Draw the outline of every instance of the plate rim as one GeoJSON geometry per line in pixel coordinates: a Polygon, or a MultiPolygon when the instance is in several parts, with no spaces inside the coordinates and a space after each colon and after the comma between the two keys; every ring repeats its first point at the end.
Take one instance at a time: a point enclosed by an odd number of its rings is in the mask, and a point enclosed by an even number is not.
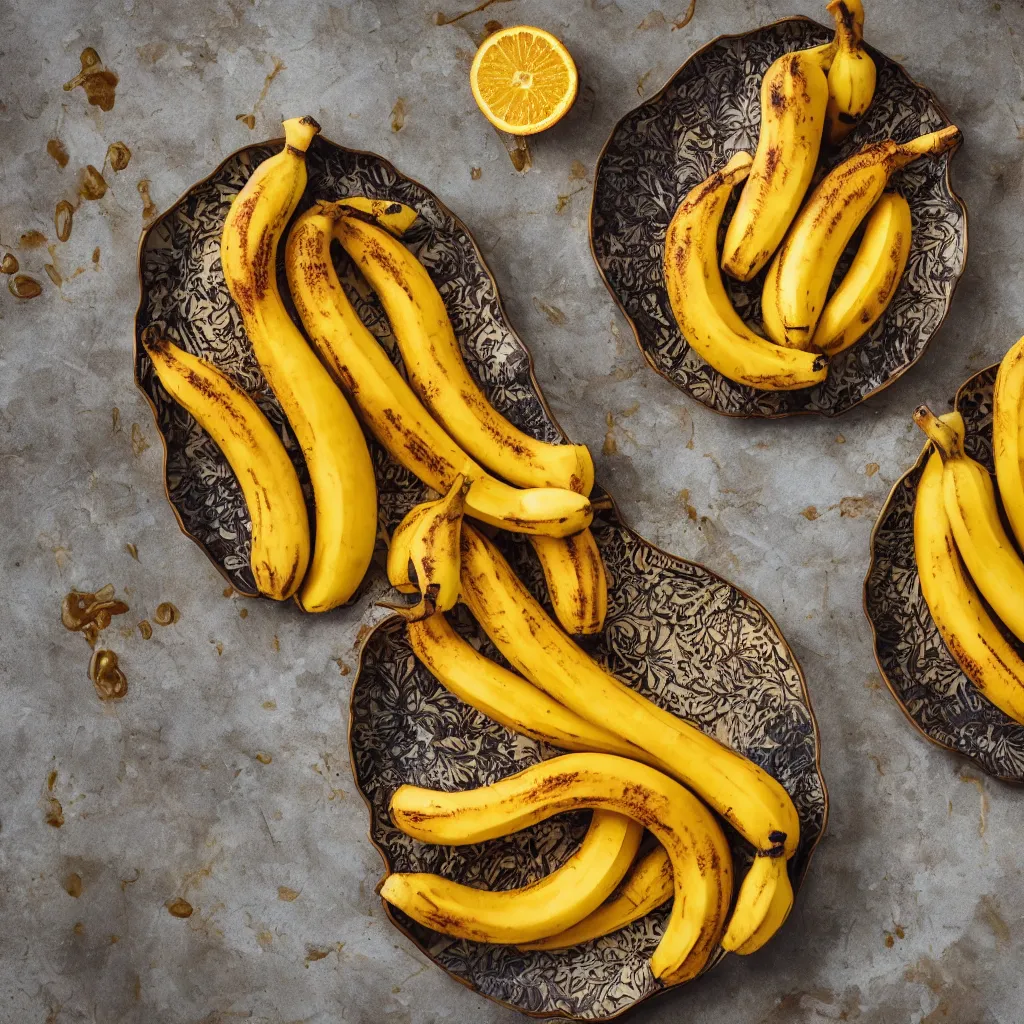
{"type": "MultiPolygon", "coordinates": [[[[869,610],[869,586],[877,564],[876,538],[884,520],[888,513],[897,493],[909,476],[921,470],[932,446],[930,441],[926,441],[916,460],[892,485],[873,526],[869,540],[869,561],[862,585],[862,607],[871,631],[872,652],[878,670],[897,706],[916,731],[932,744],[970,763],[987,776],[1012,786],[1024,786],[1024,776],[1018,777],[998,774],[985,767],[972,752],[955,748],[946,742],[931,735],[917,722],[898,694],[884,667],[880,656],[878,632],[869,610]]],[[[996,362],[977,371],[960,384],[956,391],[953,402],[954,409],[959,409],[961,397],[979,377],[998,369],[1000,363],[996,362]]],[[[959,669],[971,684],[975,685],[963,671],[959,669]]]]}
{"type": "MultiPolygon", "coordinates": [[[[801,416],[820,416],[828,420],[836,419],[887,389],[915,366],[925,355],[949,317],[957,289],[966,272],[969,252],[969,218],[965,202],[953,187],[951,173],[953,158],[961,149],[964,138],[962,130],[960,139],[950,151],[950,158],[945,164],[945,181],[947,189],[963,213],[963,263],[953,283],[943,314],[917,355],[881,384],[848,406],[834,412],[811,408],[768,413],[734,412],[701,401],[657,365],[642,343],[636,323],[626,310],[606,276],[594,246],[594,221],[598,187],[598,171],[612,143],[625,120],[642,108],[660,101],[676,79],[691,62],[724,41],[742,39],[755,33],[793,22],[805,23],[828,30],[828,26],[802,15],[791,15],[746,31],[720,34],[690,54],[669,77],[658,91],[627,111],[617,119],[600,151],[594,166],[594,181],[588,218],[588,231],[590,252],[599,275],[617,309],[627,322],[642,356],[650,368],[689,398],[718,415],[732,419],[777,420],[801,416]]],[[[951,124],[955,124],[933,91],[910,74],[903,63],[892,58],[868,44],[870,49],[874,49],[902,71],[912,85],[926,93],[941,115],[951,124]]]]}
{"type": "MultiPolygon", "coordinates": [[[[604,492],[614,518],[619,526],[634,538],[662,556],[679,565],[699,568],[711,577],[711,581],[725,584],[754,604],[764,615],[777,634],[797,671],[801,697],[810,717],[815,746],[815,771],[821,784],[823,801],[823,815],[820,830],[808,852],[803,869],[795,885],[795,893],[799,894],[818,848],[827,833],[830,814],[830,797],[821,764],[822,754],[821,734],[802,665],[771,612],[755,597],[734,583],[700,563],[668,552],[635,531],[622,516],[614,497],[604,492]]],[[[560,1019],[588,1024],[604,1024],[617,1019],[654,998],[676,992],[702,979],[729,956],[724,950],[692,980],[681,985],[658,988],[611,1015],[591,1018],[560,1011],[527,1011],[498,997],[482,992],[469,980],[454,973],[438,961],[393,914],[390,904],[381,897],[385,914],[393,926],[403,935],[435,966],[479,996],[534,1019],[560,1019]]],[[[375,817],[373,806],[362,787],[356,773],[353,739],[355,692],[363,674],[365,653],[370,642],[378,632],[402,622],[400,615],[392,614],[384,617],[368,630],[361,643],[348,701],[348,727],[347,731],[349,766],[355,787],[366,807],[369,820],[366,836],[383,861],[384,874],[374,888],[376,895],[393,869],[385,849],[373,838],[372,830],[375,817]]],[[[509,325],[510,333],[517,337],[513,328],[509,325]]]]}

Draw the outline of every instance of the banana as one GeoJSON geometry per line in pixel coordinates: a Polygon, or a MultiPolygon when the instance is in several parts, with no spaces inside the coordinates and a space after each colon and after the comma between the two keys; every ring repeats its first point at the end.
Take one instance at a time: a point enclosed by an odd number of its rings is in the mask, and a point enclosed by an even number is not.
{"type": "Polygon", "coordinates": [[[885,193],[878,201],[868,217],[863,236],[854,259],[847,273],[824,307],[810,344],[811,349],[832,356],[848,348],[870,330],[883,314],[896,291],[907,263],[911,240],[911,217],[909,205],[903,197],[895,193],[885,193]]]}
{"type": "Polygon", "coordinates": [[[308,516],[298,477],[278,434],[252,399],[211,364],[188,353],[166,339],[143,336],[143,343],[163,387],[208,433],[225,456],[240,485],[251,520],[251,545],[250,564],[259,593],[276,600],[285,600],[293,595],[301,583],[310,558],[310,540],[308,516]]]}
{"type": "Polygon", "coordinates": [[[914,412],[914,420],[930,439],[942,460],[944,506],[960,556],[979,591],[997,615],[1018,639],[1024,641],[1024,565],[1002,525],[996,496],[989,471],[965,454],[962,435],[939,419],[924,405],[914,412]]]}
{"type": "Polygon", "coordinates": [[[472,482],[465,498],[467,514],[493,526],[520,533],[546,532],[557,536],[572,535],[589,526],[593,512],[586,496],[560,488],[517,489],[486,474],[433,419],[359,317],[341,286],[329,255],[334,223],[345,211],[336,203],[321,203],[300,216],[290,232],[284,258],[291,295],[304,326],[318,352],[355,405],[368,429],[398,462],[438,493],[447,493],[460,473],[472,482]]]}
{"type": "Polygon", "coordinates": [[[681,785],[659,771],[629,759],[601,753],[575,753],[549,759],[491,785],[453,794],[403,784],[391,798],[390,812],[393,824],[407,835],[425,842],[448,844],[474,843],[508,834],[565,811],[589,807],[623,814],[649,829],[665,848],[672,862],[675,898],[668,923],[650,964],[654,976],[674,985],[698,975],[717,946],[729,908],[732,890],[732,857],[721,827],[703,804],[681,785]]]}
{"type": "Polygon", "coordinates": [[[724,272],[741,281],[749,281],[765,266],[779,245],[798,210],[813,176],[821,142],[829,93],[824,67],[832,56],[827,47],[786,53],[770,65],[762,80],[760,93],[761,117],[759,138],[752,165],[726,232],[721,267],[724,272]]]}
{"type": "Polygon", "coordinates": [[[762,295],[762,306],[765,329],[777,345],[806,350],[810,345],[840,256],[861,222],[878,200],[892,174],[923,155],[937,156],[956,145],[962,136],[956,126],[948,126],[905,143],[898,143],[891,139],[869,144],[835,168],[820,182],[803,207],[769,268],[762,295]]]}
{"type": "Polygon", "coordinates": [[[733,913],[721,942],[723,949],[741,954],[752,953],[761,947],[785,921],[793,902],[793,893],[785,857],[757,856],[744,880],[751,894],[751,899],[733,913]]]}
{"type": "Polygon", "coordinates": [[[607,901],[582,920],[563,931],[535,941],[519,944],[523,950],[556,950],[572,947],[613,933],[655,910],[673,897],[674,887],[671,861],[664,847],[659,845],[635,862],[618,888],[607,901]]]}
{"type": "MultiPolygon", "coordinates": [[[[466,523],[462,533],[462,598],[487,635],[516,671],[575,713],[641,747],[714,808],[761,854],[791,857],[799,841],[799,819],[792,801],[782,785],[759,766],[719,743],[689,723],[660,708],[604,670],[555,625],[517,577],[494,546],[466,523]]],[[[745,906],[756,898],[761,888],[744,878],[737,900],[735,913],[746,914],[745,906]]]]}
{"type": "Polygon", "coordinates": [[[415,515],[415,525],[403,533],[407,539],[405,564],[407,573],[400,583],[408,583],[414,575],[420,599],[415,605],[380,603],[383,607],[393,610],[411,623],[454,607],[458,599],[460,571],[460,535],[468,482],[459,475],[446,497],[427,504],[426,511],[413,510],[408,515],[415,515]]]}
{"type": "MultiPolygon", "coordinates": [[[[793,906],[794,893],[787,874],[784,878],[778,878],[764,918],[745,943],[735,948],[734,952],[740,955],[748,955],[757,951],[780,929],[787,919],[793,906]]],[[[781,869],[785,875],[784,865],[781,869]]]]}
{"type": "Polygon", "coordinates": [[[286,143],[284,150],[260,164],[231,204],[221,239],[221,261],[228,288],[239,310],[256,357],[295,434],[309,470],[315,505],[315,539],[311,562],[296,599],[309,612],[324,612],[349,600],[366,573],[374,547],[377,525],[376,490],[371,459],[359,424],[343,396],[292,321],[279,294],[276,277],[276,254],[279,240],[301,196],[307,179],[305,152],[320,127],[311,117],[285,120],[286,143]]]}
{"type": "Polygon", "coordinates": [[[861,0],[833,0],[826,6],[835,19],[837,48],[828,73],[828,95],[827,118],[829,143],[836,146],[851,132],[870,105],[875,91],[877,74],[875,64],[864,48],[862,43],[864,16],[861,0]]]}
{"type": "Polygon", "coordinates": [[[401,237],[412,225],[418,216],[415,210],[403,204],[393,201],[369,199],[365,197],[351,196],[337,201],[338,206],[354,210],[367,216],[396,237],[401,237]]]}
{"type": "Polygon", "coordinates": [[[379,297],[388,316],[412,385],[429,410],[456,442],[485,467],[520,487],[558,487],[589,494],[594,478],[593,461],[585,445],[552,444],[536,440],[509,423],[492,406],[467,369],[442,298],[425,268],[405,246],[374,225],[343,216],[335,224],[334,234],[379,297]]]}
{"type": "MultiPolygon", "coordinates": [[[[934,451],[926,464],[917,487],[914,518],[915,552],[921,591],[938,631],[950,653],[967,676],[987,699],[1018,723],[1024,724],[1024,661],[1006,640],[987,612],[961,562],[945,507],[942,457],[934,451]]],[[[962,439],[964,427],[959,412],[942,417],[944,423],[962,439]]]]}
{"type": "Polygon", "coordinates": [[[642,750],[609,731],[587,721],[557,702],[526,680],[486,657],[455,631],[442,614],[436,614],[421,621],[408,624],[407,633],[412,648],[417,658],[449,692],[512,731],[570,751],[613,753],[660,766],[642,750]]]}
{"type": "Polygon", "coordinates": [[[751,331],[732,307],[721,280],[716,248],[718,232],[724,209],[733,187],[747,176],[752,161],[748,153],[736,153],[722,170],[717,171],[687,195],[672,218],[666,237],[664,277],[673,312],[683,336],[702,358],[730,380],[763,390],[792,390],[811,386],[825,379],[827,360],[822,356],[782,349],[751,331]]]}
{"type": "Polygon", "coordinates": [[[1007,353],[1001,362],[995,384],[993,400],[993,441],[995,468],[1002,504],[1019,545],[1024,551],[1024,338],[1021,338],[1007,353]]]}
{"type": "Polygon", "coordinates": [[[481,942],[507,944],[527,942],[562,930],[590,914],[610,895],[631,865],[644,831],[642,826],[627,817],[609,811],[595,810],[588,830],[579,848],[554,872],[524,887],[496,892],[467,886],[430,873],[395,873],[388,876],[380,890],[380,896],[424,926],[451,936],[481,942]]]}
{"type": "Polygon", "coordinates": [[[558,621],[570,635],[597,635],[603,630],[607,609],[608,587],[604,564],[592,531],[586,530],[569,538],[557,539],[532,535],[529,540],[540,562],[546,581],[548,593],[558,621]]]}
{"type": "Polygon", "coordinates": [[[431,511],[434,502],[425,502],[413,507],[401,521],[390,538],[386,564],[386,573],[391,585],[401,593],[410,595],[419,593],[419,587],[410,570],[411,541],[420,520],[431,511]]]}

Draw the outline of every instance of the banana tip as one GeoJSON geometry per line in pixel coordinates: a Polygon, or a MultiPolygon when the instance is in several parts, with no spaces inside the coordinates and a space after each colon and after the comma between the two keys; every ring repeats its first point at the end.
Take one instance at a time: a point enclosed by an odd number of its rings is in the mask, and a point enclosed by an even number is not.
{"type": "Polygon", "coordinates": [[[140,336],[140,341],[147,353],[156,354],[166,352],[171,344],[170,340],[165,337],[157,328],[151,326],[145,329],[140,336]]]}

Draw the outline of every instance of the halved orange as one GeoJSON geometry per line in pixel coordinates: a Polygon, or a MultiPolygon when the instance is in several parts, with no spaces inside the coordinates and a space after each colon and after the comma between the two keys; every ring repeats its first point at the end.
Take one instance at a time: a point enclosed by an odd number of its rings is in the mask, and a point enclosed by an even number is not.
{"type": "Polygon", "coordinates": [[[515,135],[529,135],[545,130],[562,118],[576,100],[578,76],[574,61],[565,46],[555,37],[544,30],[528,26],[515,26],[495,32],[483,42],[475,55],[470,74],[473,95],[482,112],[497,128],[515,135]]]}

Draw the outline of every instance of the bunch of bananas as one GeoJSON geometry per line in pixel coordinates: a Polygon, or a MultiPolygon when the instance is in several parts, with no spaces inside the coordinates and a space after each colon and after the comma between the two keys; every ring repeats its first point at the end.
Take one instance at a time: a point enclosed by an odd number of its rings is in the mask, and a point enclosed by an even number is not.
{"type": "Polygon", "coordinates": [[[601,630],[607,594],[603,566],[590,532],[593,464],[586,446],[545,444],[521,432],[493,409],[465,366],[440,295],[423,266],[398,239],[416,218],[416,212],[400,204],[355,197],[317,204],[298,218],[286,237],[285,266],[291,296],[312,346],[290,317],[277,286],[277,250],[307,185],[306,152],[320,127],[311,117],[286,120],[284,149],[260,164],[231,204],[220,243],[225,280],[263,374],[284,411],[309,471],[313,512],[307,512],[298,477],[283,444],[257,405],[224,374],[161,337],[143,339],[162,385],[219,444],[240,484],[252,522],[250,563],[259,592],[280,601],[293,596],[305,611],[326,611],[350,600],[368,569],[377,534],[376,484],[360,420],[397,461],[445,497],[415,512],[418,529],[405,522],[395,537],[404,541],[423,595],[417,607],[402,611],[411,620],[452,608],[458,594],[459,532],[463,512],[491,526],[531,535],[537,544],[558,619],[574,634],[601,630]],[[381,299],[402,352],[411,388],[356,314],[340,285],[330,257],[331,239],[341,242],[381,299]]]}
{"type": "Polygon", "coordinates": [[[998,494],[987,469],[964,453],[964,422],[958,411],[937,418],[925,405],[916,410],[913,418],[930,439],[933,448],[917,487],[914,523],[915,553],[923,596],[942,639],[958,664],[986,698],[1016,721],[1024,724],[1024,661],[998,624],[1024,643],[1024,486],[1024,337],[1003,357],[994,388],[992,437],[998,494]],[[1004,528],[1000,506],[1017,544],[1004,528]]]}
{"type": "Polygon", "coordinates": [[[814,386],[826,378],[829,358],[851,346],[880,319],[896,291],[909,257],[912,215],[903,196],[883,192],[891,175],[919,156],[941,154],[960,141],[959,131],[951,126],[902,144],[889,140],[869,144],[827,174],[804,202],[817,166],[822,138],[834,145],[846,137],[869,106],[874,93],[877,69],[862,43],[864,13],[859,0],[832,0],[828,7],[836,23],[836,36],[831,43],[785,54],[768,67],[761,85],[761,126],[755,155],[739,152],[688,193],[676,211],[667,230],[663,274],[673,314],[686,341],[712,367],[731,380],[761,390],[795,390],[814,386]],[[767,266],[762,292],[762,336],[737,314],[724,287],[721,271],[740,281],[752,281],[767,266]],[[850,268],[829,298],[830,286],[841,256],[863,221],[866,225],[850,268]],[[719,228],[734,186],[746,181],[726,231],[720,260],[718,250],[719,228]]]}
{"type": "Polygon", "coordinates": [[[449,496],[415,508],[394,534],[388,560],[389,579],[398,588],[420,596],[406,611],[408,637],[415,656],[451,693],[511,730],[571,751],[492,785],[461,793],[441,793],[410,786],[399,787],[391,801],[391,820],[403,832],[426,843],[467,844],[502,836],[569,809],[593,808],[591,826],[580,848],[552,874],[522,889],[491,893],[423,872],[388,875],[380,890],[382,897],[425,926],[457,937],[534,949],[560,949],[614,932],[673,899],[673,907],[650,969],[667,985],[695,978],[718,947],[745,954],[760,948],[784,922],[794,901],[787,863],[799,844],[799,822],[794,805],[782,786],[761,768],[623,684],[583,651],[534,598],[490,539],[468,521],[460,523],[457,560],[449,557],[450,530],[443,510],[452,502],[449,496]],[[460,600],[512,668],[493,662],[453,628],[443,612],[460,600]],[[714,810],[755,848],[754,864],[741,881],[733,910],[733,863],[723,831],[714,810]],[[442,534],[436,559],[422,557],[430,527],[442,534]],[[640,845],[645,828],[661,846],[640,845]]]}

